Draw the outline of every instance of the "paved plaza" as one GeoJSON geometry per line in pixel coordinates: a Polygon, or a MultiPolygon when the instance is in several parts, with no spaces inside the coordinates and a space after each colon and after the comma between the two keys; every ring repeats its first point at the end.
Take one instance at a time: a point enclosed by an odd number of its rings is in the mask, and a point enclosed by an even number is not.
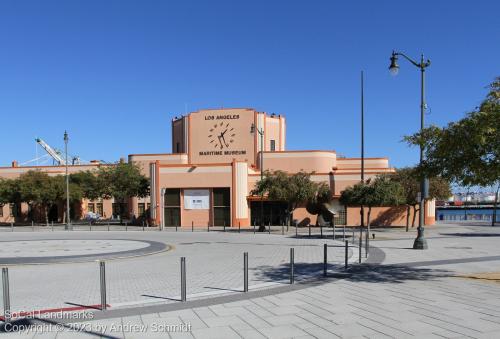
{"type": "MultiPolygon", "coordinates": [[[[1,240],[13,249],[18,242],[38,243],[31,251],[42,250],[54,239],[67,242],[78,241],[79,248],[75,256],[95,253],[102,241],[109,245],[102,248],[108,256],[115,242],[119,253],[129,246],[128,250],[142,250],[138,243],[156,242],[165,244],[165,248],[154,253],[106,259],[106,277],[109,309],[104,312],[90,308],[83,311],[77,307],[99,304],[99,271],[96,261],[65,261],[42,264],[9,265],[12,310],[31,311],[74,307],[80,318],[56,317],[57,313],[37,314],[36,320],[17,320],[14,324],[37,330],[1,334],[6,337],[41,338],[103,337],[108,338],[357,338],[393,337],[498,338],[500,334],[500,249],[498,245],[500,229],[482,225],[437,225],[426,230],[429,250],[419,251],[411,249],[416,230],[375,229],[370,256],[358,265],[357,248],[349,248],[349,270],[344,270],[344,242],[304,235],[296,238],[293,232],[285,235],[223,232],[80,232],[1,232],[1,240]],[[180,257],[187,257],[187,302],[180,302],[180,257]],[[249,293],[243,293],[243,252],[249,252],[249,293]],[[296,284],[289,285],[289,248],[295,249],[296,284]],[[323,277],[323,247],[328,244],[328,277],[323,277]],[[81,241],[86,241],[89,247],[81,246],[81,241]]],[[[0,253],[0,260],[10,257],[0,253]]]]}

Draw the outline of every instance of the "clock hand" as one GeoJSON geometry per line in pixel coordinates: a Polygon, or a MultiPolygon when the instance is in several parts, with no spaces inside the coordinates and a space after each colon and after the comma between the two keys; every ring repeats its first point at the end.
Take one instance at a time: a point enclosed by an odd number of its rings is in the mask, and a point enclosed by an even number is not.
{"type": "Polygon", "coordinates": [[[225,140],[225,138],[222,134],[222,140],[223,140],[225,145],[227,146],[225,147],[229,147],[229,146],[225,140]]]}

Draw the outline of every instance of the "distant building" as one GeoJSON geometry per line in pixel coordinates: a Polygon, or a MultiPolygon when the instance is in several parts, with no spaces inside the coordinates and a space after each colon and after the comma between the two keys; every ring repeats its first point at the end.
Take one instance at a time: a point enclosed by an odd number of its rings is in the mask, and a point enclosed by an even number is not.
{"type": "MultiPolygon", "coordinates": [[[[333,200],[330,210],[336,212],[336,224],[358,225],[360,221],[359,208],[347,208],[339,203],[340,194],[347,187],[359,182],[361,173],[361,158],[338,157],[336,152],[331,150],[286,150],[286,121],[284,116],[259,112],[252,109],[238,108],[234,109],[213,109],[201,110],[172,120],[171,153],[153,154],[130,154],[127,161],[138,163],[143,172],[151,181],[151,196],[146,198],[130,198],[126,206],[122,206],[128,218],[144,217],[148,214],[152,223],[166,227],[173,226],[196,226],[219,225],[247,227],[260,221],[260,197],[250,195],[260,176],[261,170],[282,170],[292,174],[301,171],[312,172],[312,180],[329,184],[333,200]],[[260,151],[263,150],[263,164],[260,163],[260,151]],[[263,133],[262,144],[259,130],[263,133]]],[[[406,221],[406,207],[373,207],[371,219],[374,225],[404,225],[406,221]]],[[[112,200],[81,201],[74,217],[78,218],[88,212],[97,212],[107,218],[114,216],[119,207],[112,200]]],[[[284,208],[283,203],[265,200],[264,205],[264,223],[278,225],[284,222],[284,208]]],[[[376,158],[365,158],[365,179],[370,178],[382,173],[394,172],[386,157],[376,158]]],[[[39,169],[52,174],[64,174],[64,167],[57,166],[41,167],[13,167],[0,168],[0,177],[14,177],[31,169],[39,169]]],[[[316,224],[317,216],[309,213],[305,206],[300,206],[292,216],[299,225],[316,224]]],[[[426,203],[425,224],[433,224],[435,208],[434,200],[426,203]]],[[[14,220],[8,206],[3,206],[0,222],[8,222],[14,220]]],[[[71,172],[90,169],[103,165],[94,164],[69,167],[71,172]]],[[[304,134],[310,132],[304,124],[304,134]]],[[[21,211],[26,211],[28,207],[22,206],[21,211]]],[[[60,210],[56,218],[61,219],[60,210]]]]}

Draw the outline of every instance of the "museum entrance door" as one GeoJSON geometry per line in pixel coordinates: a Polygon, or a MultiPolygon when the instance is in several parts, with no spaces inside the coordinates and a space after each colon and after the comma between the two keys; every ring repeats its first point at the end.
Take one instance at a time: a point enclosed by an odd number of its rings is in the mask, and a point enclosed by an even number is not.
{"type": "MultiPolygon", "coordinates": [[[[287,205],[285,202],[269,201],[263,201],[263,217],[264,225],[286,225],[287,219],[287,205]]],[[[251,214],[251,219],[252,225],[260,225],[261,209],[261,202],[258,200],[250,202],[251,214]]]]}

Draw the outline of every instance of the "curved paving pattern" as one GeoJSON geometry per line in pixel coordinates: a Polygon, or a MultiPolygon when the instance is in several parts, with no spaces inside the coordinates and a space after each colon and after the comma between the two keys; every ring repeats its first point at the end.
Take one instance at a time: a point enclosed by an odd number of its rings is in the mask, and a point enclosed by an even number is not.
{"type": "Polygon", "coordinates": [[[169,246],[163,243],[154,241],[142,240],[102,239],[48,239],[44,240],[32,240],[6,241],[0,242],[0,265],[28,264],[40,264],[68,262],[79,262],[103,259],[123,258],[128,257],[145,255],[155,253],[169,249],[169,246]]]}

